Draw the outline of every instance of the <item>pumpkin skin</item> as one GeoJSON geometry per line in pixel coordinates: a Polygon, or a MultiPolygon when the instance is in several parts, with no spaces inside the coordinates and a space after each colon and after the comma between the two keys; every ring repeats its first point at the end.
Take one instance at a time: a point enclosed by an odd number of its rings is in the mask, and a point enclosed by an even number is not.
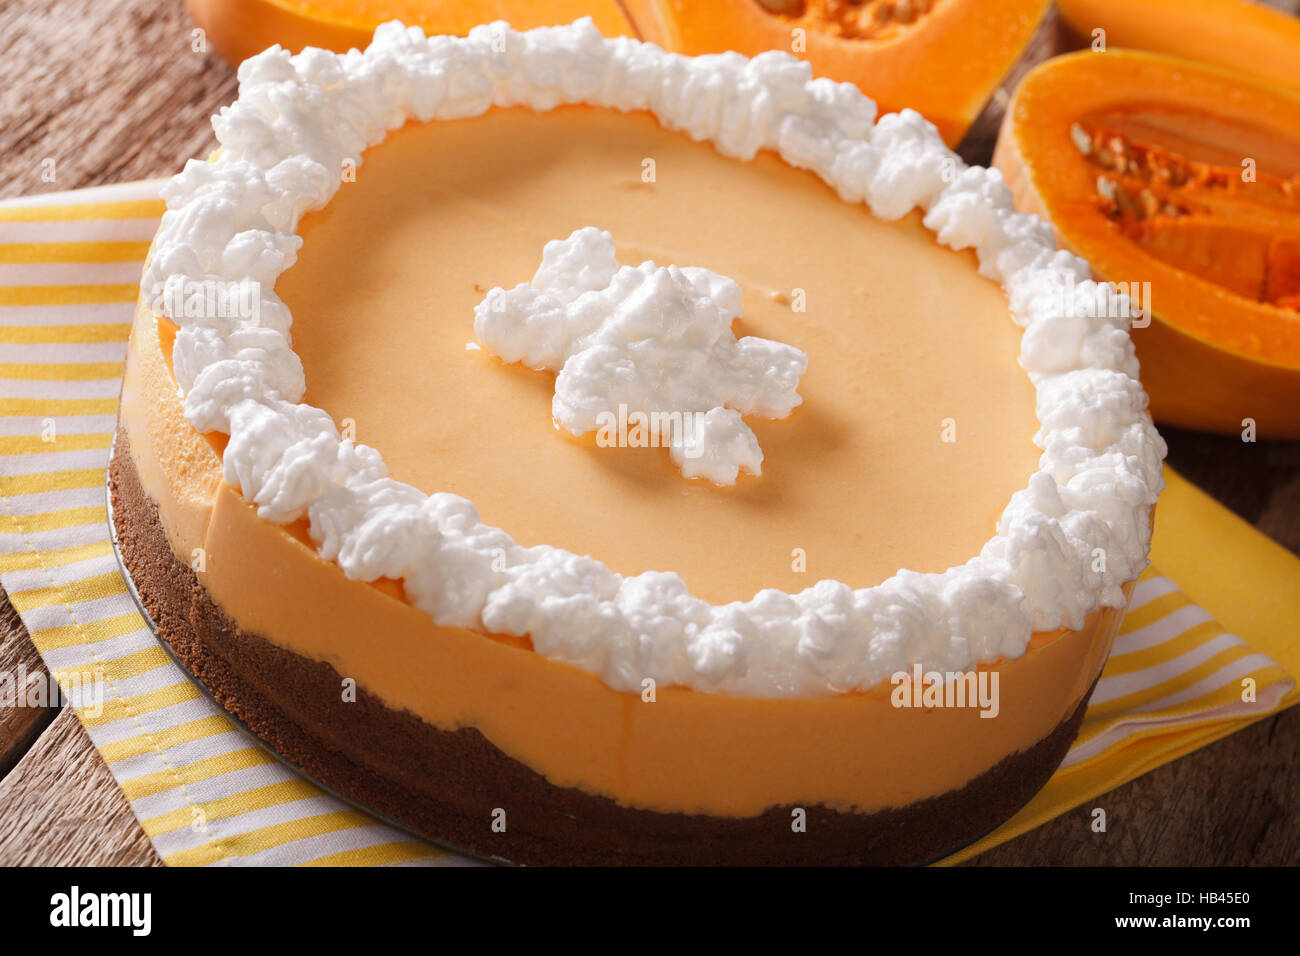
{"type": "Polygon", "coordinates": [[[911,107],[936,125],[948,146],[956,146],[1007,74],[1020,59],[1048,10],[1047,0],[887,0],[871,5],[837,5],[841,10],[868,11],[908,9],[907,21],[882,19],[883,27],[861,30],[826,18],[826,0],[623,0],[642,38],[679,53],[694,55],[734,50],[749,56],[773,49],[794,53],[812,64],[815,74],[853,83],[876,101],[882,113],[911,107]],[[802,28],[805,50],[795,50],[793,30],[802,28]],[[772,12],[785,9],[795,14],[772,12]]]}
{"type": "Polygon", "coordinates": [[[1117,0],[1057,0],[1060,14],[1067,27],[1085,44],[1091,41],[1093,30],[1104,29],[1107,46],[1137,49],[1180,57],[1235,70],[1300,94],[1300,19],[1247,0],[1117,0]]]}
{"type": "Polygon", "coordinates": [[[635,35],[617,0],[532,0],[351,0],[186,0],[190,13],[216,51],[234,65],[276,43],[296,54],[308,45],[345,53],[350,48],[365,49],[377,25],[392,19],[423,27],[427,33],[466,35],[477,24],[507,19],[515,29],[567,23],[586,15],[592,16],[598,29],[606,36],[635,35]]]}
{"type": "Polygon", "coordinates": [[[1118,283],[1150,283],[1150,324],[1132,332],[1154,418],[1165,423],[1223,433],[1243,433],[1249,418],[1261,438],[1300,438],[1300,97],[1260,84],[1237,73],[1155,54],[1113,50],[1105,53],[1079,52],[1046,61],[1026,76],[1007,111],[994,156],[1020,207],[1052,221],[1060,243],[1088,260],[1099,277],[1118,283]]]}

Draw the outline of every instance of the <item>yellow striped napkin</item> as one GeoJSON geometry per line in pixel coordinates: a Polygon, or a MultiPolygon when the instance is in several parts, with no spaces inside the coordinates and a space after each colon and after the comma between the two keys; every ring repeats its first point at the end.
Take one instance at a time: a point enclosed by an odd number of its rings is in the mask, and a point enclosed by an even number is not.
{"type": "MultiPolygon", "coordinates": [[[[143,259],[163,209],[155,183],[137,183],[0,203],[0,581],[164,861],[174,865],[245,864],[460,864],[465,860],[377,821],[327,793],[272,758],[199,690],[143,625],[117,568],[106,523],[104,481],[125,349],[143,259]]],[[[1169,579],[1149,569],[1135,590],[1133,605],[1095,694],[1079,739],[1049,786],[1016,818],[956,860],[1015,835],[1168,760],[1232,731],[1296,699],[1295,685],[1285,669],[1300,666],[1300,643],[1294,639],[1300,599],[1293,593],[1274,602],[1271,613],[1237,609],[1239,636],[1228,631],[1169,579]],[[1242,680],[1254,681],[1254,701],[1242,700],[1242,680]]],[[[1172,561],[1195,547],[1201,527],[1215,526],[1218,554],[1245,590],[1215,594],[1225,602],[1252,601],[1248,582],[1263,547],[1266,580],[1300,582],[1300,562],[1261,538],[1173,476],[1160,510],[1157,544],[1169,539],[1172,561]]]]}
{"type": "Polygon", "coordinates": [[[197,688],[144,625],[118,570],[106,524],[105,471],[141,266],[164,207],[152,182],[0,203],[0,581],[161,857],[170,865],[462,863],[462,859],[378,822],[305,780],[270,756],[197,688]]]}

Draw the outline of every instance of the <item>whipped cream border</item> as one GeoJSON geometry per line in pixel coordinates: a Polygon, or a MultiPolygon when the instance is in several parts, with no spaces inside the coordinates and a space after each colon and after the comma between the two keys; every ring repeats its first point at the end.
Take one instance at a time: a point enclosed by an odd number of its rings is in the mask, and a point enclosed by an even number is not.
{"type": "Polygon", "coordinates": [[[1162,486],[1163,442],[1150,421],[1128,330],[1131,304],[1109,284],[1093,282],[1087,262],[1056,247],[1050,226],[1016,211],[998,171],[968,166],[945,147],[934,127],[910,109],[877,118],[875,103],[851,85],[812,76],[811,66],[788,54],[680,56],[629,38],[605,39],[588,20],[518,33],[502,22],[477,27],[465,38],[430,36],[394,21],[379,27],[367,51],[289,53],[275,46],[239,66],[239,98],[212,119],[221,150],[211,162],[192,160],[162,191],[168,205],[141,286],[162,292],[163,313],[179,326],[172,358],[187,418],[198,431],[227,433],[222,475],[270,522],[287,523],[306,516],[319,553],[355,579],[401,578],[412,602],[439,624],[530,637],[536,653],[590,671],[619,691],[641,691],[645,681],[743,697],[811,697],[865,690],[906,669],[956,671],[1023,653],[1033,632],[1079,627],[1098,606],[1123,607],[1122,589],[1148,562],[1151,508],[1162,486]],[[476,116],[497,105],[544,110],[574,102],[653,114],[664,127],[713,144],[724,155],[747,161],[763,148],[825,180],[846,202],[865,202],[876,216],[892,221],[919,207],[940,244],[977,252],[981,273],[1001,283],[1022,336],[1021,362],[1037,391],[1039,470],[1011,500],[979,556],[941,573],[900,572],[876,586],[858,589],[827,579],[796,594],[766,588],[748,601],[714,605],[694,596],[676,573],[616,574],[595,559],[548,546],[521,547],[503,530],[485,525],[469,500],[446,493],[427,494],[389,478],[378,451],[343,438],[326,412],[300,403],[305,388],[301,362],[290,347],[290,312],[271,287],[296,260],[300,216],[326,205],[341,184],[343,168],[410,118],[423,122],[476,116]],[[249,283],[259,297],[255,318],[173,315],[187,288],[201,282],[249,283]]]}

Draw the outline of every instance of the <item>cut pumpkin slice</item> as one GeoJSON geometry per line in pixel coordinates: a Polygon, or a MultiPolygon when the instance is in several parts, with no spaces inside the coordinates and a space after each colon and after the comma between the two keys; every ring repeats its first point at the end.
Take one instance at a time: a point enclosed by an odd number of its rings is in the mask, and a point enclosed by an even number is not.
{"type": "Polygon", "coordinates": [[[506,19],[516,30],[567,23],[589,14],[604,36],[636,35],[617,0],[401,0],[199,0],[185,0],[192,16],[219,54],[234,65],[276,43],[295,53],[308,45],[343,52],[351,48],[365,49],[377,25],[395,19],[424,28],[427,33],[465,35],[476,25],[506,19]]]}
{"type": "Polygon", "coordinates": [[[1106,53],[1080,52],[1053,59],[1034,69],[1019,87],[1005,118],[993,160],[1014,192],[1018,207],[1051,220],[1062,244],[1090,261],[1099,277],[1139,290],[1149,288],[1150,325],[1134,327],[1133,337],[1156,419],[1171,424],[1233,434],[1253,426],[1260,437],[1300,438],[1300,97],[1256,83],[1238,73],[1148,53],[1112,50],[1106,53]]]}
{"type": "Polygon", "coordinates": [[[1062,19],[1081,40],[1090,41],[1095,30],[1104,30],[1105,43],[1110,47],[1131,48],[1181,57],[1234,70],[1300,93],[1300,19],[1247,0],[1057,0],[1062,19]]]}
{"type": "Polygon", "coordinates": [[[642,38],[686,55],[736,51],[751,56],[772,49],[792,52],[811,63],[816,74],[856,84],[879,104],[882,113],[912,107],[936,125],[949,146],[957,144],[1007,74],[1020,59],[1047,11],[1045,0],[807,0],[623,0],[642,38]]]}

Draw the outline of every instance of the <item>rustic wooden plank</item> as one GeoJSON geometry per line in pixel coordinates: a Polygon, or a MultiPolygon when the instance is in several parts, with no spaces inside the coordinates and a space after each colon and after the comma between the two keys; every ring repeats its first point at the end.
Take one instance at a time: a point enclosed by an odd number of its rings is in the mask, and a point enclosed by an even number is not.
{"type": "Polygon", "coordinates": [[[1243,442],[1240,436],[1219,436],[1163,426],[1159,429],[1169,445],[1168,463],[1181,474],[1230,509],[1293,552],[1300,554],[1300,442],[1243,442]]]}
{"type": "Polygon", "coordinates": [[[49,673],[32,644],[18,615],[0,589],[0,694],[4,699],[0,704],[0,779],[23,757],[41,733],[54,719],[58,711],[56,706],[38,706],[44,702],[55,703],[49,700],[49,673]],[[27,689],[30,682],[44,682],[47,696],[41,698],[28,695],[27,689]]]}
{"type": "Polygon", "coordinates": [[[206,155],[215,145],[208,118],[223,104],[233,100],[237,86],[233,69],[212,53],[191,51],[192,24],[181,0],[9,0],[0,6],[0,193],[8,197],[168,175],[178,170],[187,158],[206,155]],[[44,160],[54,159],[54,181],[42,178],[44,160]]]}
{"type": "Polygon", "coordinates": [[[1059,865],[1295,865],[1300,859],[1300,742],[1300,708],[1291,708],[1141,777],[1003,845],[994,848],[966,863],[977,866],[1059,865]],[[1091,811],[1097,806],[1107,811],[1107,833],[1091,831],[1091,811]]]}
{"type": "Polygon", "coordinates": [[[0,783],[0,866],[36,865],[123,866],[162,865],[107,768],[71,709],[64,708],[18,764],[0,783]]]}

